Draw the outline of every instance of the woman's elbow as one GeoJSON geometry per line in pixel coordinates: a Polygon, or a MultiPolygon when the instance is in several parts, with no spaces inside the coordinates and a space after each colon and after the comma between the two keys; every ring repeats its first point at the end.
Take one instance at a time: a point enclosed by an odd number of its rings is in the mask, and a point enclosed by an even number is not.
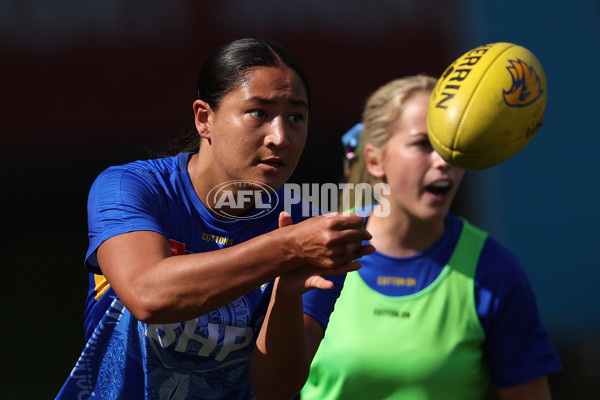
{"type": "Polygon", "coordinates": [[[137,291],[130,290],[129,292],[121,295],[117,294],[120,300],[128,311],[139,321],[150,324],[163,323],[167,323],[164,317],[170,314],[167,304],[156,295],[156,291],[145,291],[141,290],[137,291]]]}

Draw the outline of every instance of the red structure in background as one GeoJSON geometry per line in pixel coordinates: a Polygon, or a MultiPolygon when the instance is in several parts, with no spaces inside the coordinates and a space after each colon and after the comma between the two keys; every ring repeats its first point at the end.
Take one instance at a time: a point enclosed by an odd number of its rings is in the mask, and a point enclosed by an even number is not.
{"type": "MultiPolygon", "coordinates": [[[[113,11],[121,16],[121,28],[111,34],[102,31],[116,28],[106,22],[72,24],[56,21],[45,28],[35,28],[34,13],[21,10],[24,25],[23,38],[3,41],[5,62],[1,68],[7,84],[3,88],[3,113],[2,134],[12,148],[77,149],[81,151],[103,148],[117,150],[125,143],[144,144],[174,136],[191,122],[191,110],[196,76],[203,61],[214,48],[232,39],[247,36],[259,36],[278,41],[300,61],[309,76],[313,92],[313,104],[310,131],[336,139],[359,119],[364,100],[376,87],[390,79],[407,74],[421,73],[440,74],[450,58],[446,33],[437,19],[413,21],[409,26],[388,23],[364,33],[350,26],[336,31],[321,24],[311,24],[308,29],[281,28],[282,23],[271,29],[262,25],[259,33],[250,31],[252,25],[239,27],[243,17],[237,16],[231,24],[223,23],[223,6],[190,1],[180,13],[165,13],[165,19],[140,28],[140,19],[126,4],[113,11]],[[62,25],[71,26],[70,32],[58,31],[62,25]]],[[[416,18],[423,7],[415,4],[413,12],[416,18]]],[[[354,18],[360,19],[362,15],[358,12],[354,18]]],[[[40,2],[29,0],[34,6],[40,2]]],[[[347,12],[344,18],[353,18],[347,12]]]]}

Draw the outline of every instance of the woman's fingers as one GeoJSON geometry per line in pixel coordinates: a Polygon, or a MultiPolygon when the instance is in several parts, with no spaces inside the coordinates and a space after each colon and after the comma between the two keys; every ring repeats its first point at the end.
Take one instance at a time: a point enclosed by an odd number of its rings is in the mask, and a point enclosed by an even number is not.
{"type": "Polygon", "coordinates": [[[282,211],[279,215],[278,224],[279,222],[279,228],[280,228],[294,224],[291,217],[290,214],[285,211],[282,211]]]}
{"type": "MultiPolygon", "coordinates": [[[[289,245],[296,248],[296,253],[299,260],[323,268],[335,268],[375,251],[371,245],[362,246],[363,241],[371,240],[371,236],[364,226],[364,218],[356,214],[339,214],[326,215],[309,219],[294,225],[291,229],[292,234],[289,245]]],[[[293,224],[291,217],[288,213],[282,212],[279,216],[279,228],[285,228],[293,224]]]]}

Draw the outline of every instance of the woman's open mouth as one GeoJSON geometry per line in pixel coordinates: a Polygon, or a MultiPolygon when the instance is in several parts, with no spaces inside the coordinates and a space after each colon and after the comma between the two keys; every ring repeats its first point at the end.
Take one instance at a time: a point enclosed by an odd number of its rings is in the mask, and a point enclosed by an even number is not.
{"type": "Polygon", "coordinates": [[[441,180],[433,183],[433,184],[426,186],[425,190],[439,200],[445,200],[449,192],[452,185],[449,180],[441,180]]]}

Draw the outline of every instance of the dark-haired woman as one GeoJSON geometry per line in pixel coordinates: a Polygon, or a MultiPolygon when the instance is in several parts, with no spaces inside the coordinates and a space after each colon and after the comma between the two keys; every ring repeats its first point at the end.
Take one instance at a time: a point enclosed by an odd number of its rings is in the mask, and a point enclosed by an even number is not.
{"type": "Polygon", "coordinates": [[[93,182],[88,201],[89,246],[84,264],[91,275],[85,314],[86,347],[57,398],[148,399],[210,399],[291,398],[301,389],[342,285],[343,274],[360,266],[356,259],[375,250],[360,243],[370,238],[359,215],[303,216],[302,204],[284,205],[283,185],[295,169],[306,140],[310,100],[308,80],[294,59],[282,48],[265,40],[241,39],[219,49],[204,63],[198,83],[198,99],[192,104],[199,143],[193,150],[172,157],[141,161],[107,169],[93,182]],[[323,277],[333,275],[331,282],[323,277]]]}

